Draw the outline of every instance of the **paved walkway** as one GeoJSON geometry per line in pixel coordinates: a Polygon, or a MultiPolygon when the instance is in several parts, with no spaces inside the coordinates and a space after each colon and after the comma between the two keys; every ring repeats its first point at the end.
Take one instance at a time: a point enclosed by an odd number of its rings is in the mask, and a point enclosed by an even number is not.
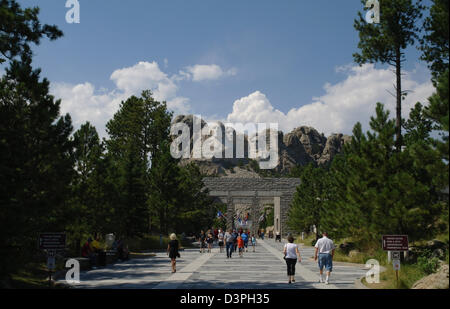
{"type": "Polygon", "coordinates": [[[314,249],[310,247],[305,247],[300,250],[302,257],[302,263],[296,263],[296,283],[287,284],[286,266],[282,253],[283,244],[267,238],[265,241],[259,240],[255,252],[247,251],[242,259],[235,252],[232,259],[226,259],[226,253],[219,253],[219,248],[214,248],[212,253],[199,253],[199,249],[188,249],[180,252],[181,258],[177,260],[177,270],[176,274],[171,274],[170,261],[165,253],[159,253],[154,257],[142,259],[134,259],[116,264],[103,268],[80,273],[80,283],[75,286],[81,288],[100,288],[163,289],[213,289],[217,288],[236,289],[256,289],[260,288],[281,289],[301,289],[322,288],[327,289],[346,288],[355,288],[354,283],[357,278],[361,278],[367,271],[357,266],[345,266],[335,263],[330,283],[326,285],[318,282],[318,272],[317,265],[311,258],[314,253],[314,249]]]}

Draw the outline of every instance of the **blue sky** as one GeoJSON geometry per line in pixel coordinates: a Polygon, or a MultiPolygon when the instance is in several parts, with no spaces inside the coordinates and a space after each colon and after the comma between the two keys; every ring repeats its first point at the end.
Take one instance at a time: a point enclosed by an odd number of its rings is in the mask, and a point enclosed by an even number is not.
{"type": "MultiPolygon", "coordinates": [[[[40,17],[43,23],[56,24],[65,33],[64,37],[54,42],[45,41],[35,49],[35,63],[52,83],[55,95],[63,99],[62,110],[72,113],[76,124],[89,120],[101,128],[117,106],[117,102],[111,104],[107,102],[125,98],[116,93],[127,95],[147,85],[156,87],[162,83],[170,87],[171,94],[163,93],[160,98],[179,103],[173,105],[176,113],[181,111],[199,114],[207,118],[235,121],[273,121],[287,123],[282,129],[287,130],[303,124],[316,126],[319,131],[330,133],[337,130],[347,133],[359,115],[365,117],[359,121],[365,122],[374,109],[372,103],[357,107],[354,118],[333,119],[317,120],[313,113],[337,113],[337,108],[313,109],[314,106],[333,104],[343,96],[336,92],[350,93],[349,89],[365,78],[388,79],[386,67],[379,65],[358,71],[353,63],[352,54],[357,51],[358,35],[353,26],[354,19],[363,8],[359,0],[334,1],[274,0],[132,0],[128,1],[110,0],[79,0],[81,11],[81,24],[68,24],[65,20],[65,0],[20,0],[21,6],[40,6],[40,17]],[[196,69],[206,69],[213,65],[213,74],[196,80],[196,69]],[[130,69],[117,74],[116,79],[111,79],[113,72],[126,68],[130,69]],[[97,112],[79,113],[80,109],[88,111],[94,104],[97,112]],[[161,73],[166,77],[142,76],[161,73]],[[367,108],[367,114],[361,115],[360,108],[367,108]],[[141,82],[130,85],[141,77],[141,82]],[[95,113],[98,118],[89,119],[95,113]],[[135,76],[136,69],[141,73],[135,76]]],[[[406,77],[416,91],[417,100],[425,98],[430,93],[429,75],[426,65],[418,60],[419,52],[413,48],[407,51],[406,71],[412,73],[406,77]]],[[[389,100],[380,87],[372,101],[389,100]]],[[[392,83],[389,79],[383,87],[392,83]]]]}

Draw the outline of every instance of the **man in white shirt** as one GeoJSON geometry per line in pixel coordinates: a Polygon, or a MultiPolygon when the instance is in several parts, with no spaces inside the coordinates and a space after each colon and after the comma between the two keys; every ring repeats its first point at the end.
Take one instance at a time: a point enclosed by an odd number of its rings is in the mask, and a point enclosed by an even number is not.
{"type": "Polygon", "coordinates": [[[318,240],[315,245],[315,253],[314,260],[318,261],[320,273],[320,282],[323,283],[323,269],[325,266],[326,272],[326,277],[325,284],[329,284],[329,278],[332,271],[332,260],[334,256],[335,246],[332,240],[327,237],[328,236],[327,232],[322,232],[323,237],[318,240]]]}

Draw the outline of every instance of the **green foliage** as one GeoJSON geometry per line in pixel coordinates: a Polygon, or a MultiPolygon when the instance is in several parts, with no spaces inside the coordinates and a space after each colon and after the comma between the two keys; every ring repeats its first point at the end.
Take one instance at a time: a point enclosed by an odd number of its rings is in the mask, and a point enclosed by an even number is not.
{"type": "Polygon", "coordinates": [[[441,138],[435,140],[435,144],[437,148],[440,152],[444,160],[449,161],[449,70],[448,70],[440,76],[438,80],[437,87],[437,91],[429,99],[429,105],[425,109],[425,116],[432,120],[435,125],[435,129],[440,131],[441,138]]]}
{"type": "MultiPolygon", "coordinates": [[[[402,63],[405,59],[403,50],[415,43],[415,40],[419,39],[418,33],[420,29],[417,25],[418,20],[422,17],[422,12],[425,8],[421,4],[421,0],[384,0],[380,2],[380,24],[368,24],[361,12],[357,13],[359,18],[355,20],[354,27],[359,33],[359,39],[358,48],[362,51],[353,55],[355,61],[359,64],[381,62],[379,63],[388,64],[395,67],[395,72],[397,81],[395,86],[396,90],[396,145],[397,151],[401,151],[402,141],[402,137],[401,128],[402,124],[401,113],[401,102],[407,93],[402,91],[401,76],[402,63]]],[[[361,3],[366,4],[365,0],[361,3]]]]}
{"type": "Polygon", "coordinates": [[[149,93],[144,92],[140,98],[133,96],[121,103],[119,110],[106,125],[109,138],[106,143],[110,165],[109,169],[111,185],[115,192],[115,198],[112,202],[112,207],[115,211],[113,220],[117,234],[129,237],[140,235],[148,231],[149,215],[147,202],[149,191],[149,181],[147,172],[149,163],[149,156],[152,146],[152,138],[149,133],[156,129],[151,126],[157,122],[152,119],[159,112],[154,112],[158,104],[151,98],[149,93]]]}
{"type": "MultiPolygon", "coordinates": [[[[439,153],[425,140],[409,139],[410,143],[400,152],[395,151],[395,122],[389,118],[389,112],[385,111],[382,104],[377,104],[376,116],[371,118],[370,126],[372,130],[363,135],[359,123],[354,128],[352,142],[345,146],[344,153],[333,162],[330,173],[331,193],[330,201],[326,205],[333,219],[324,223],[327,229],[335,229],[347,237],[365,240],[369,242],[376,242],[380,239],[382,234],[408,234],[412,240],[430,236],[437,232],[436,222],[442,210],[442,205],[438,200],[439,192],[445,184],[445,163],[439,159],[439,153]]],[[[422,118],[413,116],[414,121],[410,121],[409,133],[417,132],[429,127],[423,123],[428,123],[422,118]]],[[[417,113],[419,105],[411,113],[417,113]]],[[[430,134],[424,130],[423,135],[430,134]]]]}
{"type": "Polygon", "coordinates": [[[102,222],[99,217],[101,214],[101,201],[97,198],[99,193],[98,182],[99,165],[103,151],[97,131],[88,121],[79,130],[74,133],[74,145],[75,175],[71,187],[72,191],[68,209],[65,214],[67,223],[66,230],[75,240],[73,250],[79,254],[80,250],[80,244],[84,234],[94,234],[94,225],[99,231],[102,222]]]}
{"type": "Polygon", "coordinates": [[[303,169],[300,177],[301,183],[298,187],[293,199],[289,213],[288,223],[289,227],[298,231],[308,231],[311,226],[315,225],[317,229],[321,228],[323,219],[328,215],[325,207],[324,206],[328,201],[328,195],[326,171],[321,168],[317,168],[310,164],[303,169]]]}
{"type": "Polygon", "coordinates": [[[253,159],[250,159],[249,164],[250,168],[257,173],[261,172],[260,171],[260,169],[258,161],[253,159]]]}
{"type": "Polygon", "coordinates": [[[31,59],[28,55],[22,55],[21,61],[13,60],[5,75],[0,80],[0,181],[0,203],[1,207],[0,222],[0,276],[15,269],[36,254],[36,239],[39,232],[64,230],[64,213],[67,208],[67,200],[70,195],[70,185],[74,174],[72,150],[73,143],[70,139],[72,128],[70,115],[59,116],[60,102],[55,100],[49,93],[49,81],[40,78],[40,70],[32,70],[31,59]]]}
{"type": "Polygon", "coordinates": [[[439,266],[439,259],[435,257],[429,257],[428,255],[424,255],[419,257],[418,256],[417,263],[418,267],[425,273],[428,275],[434,273],[438,270],[439,266]]]}
{"type": "MultiPolygon", "coordinates": [[[[424,8],[421,4],[421,0],[416,1],[408,0],[385,0],[380,2],[380,24],[368,24],[365,18],[365,14],[358,12],[358,18],[354,23],[354,27],[359,33],[360,40],[358,46],[361,52],[353,55],[356,62],[360,64],[379,62],[395,65],[397,61],[402,59],[403,55],[400,51],[415,43],[413,42],[418,39],[419,28],[416,23],[422,16],[422,11],[424,8]]],[[[362,4],[365,5],[366,1],[362,0],[362,4]]]]}
{"type": "Polygon", "coordinates": [[[449,0],[432,0],[433,4],[430,10],[430,15],[425,20],[423,26],[425,33],[420,42],[421,44],[420,49],[423,53],[421,59],[427,61],[432,72],[434,81],[448,69],[449,61],[449,0]]]}
{"type": "Polygon", "coordinates": [[[64,34],[55,26],[46,25],[41,25],[38,18],[39,8],[28,8],[22,9],[16,1],[12,0],[0,0],[0,52],[5,58],[0,57],[0,64],[6,61],[6,59],[12,60],[17,56],[22,56],[24,55],[31,56],[30,50],[30,44],[33,43],[37,45],[39,44],[41,39],[45,36],[51,40],[55,40],[64,34]]]}
{"type": "Polygon", "coordinates": [[[404,141],[406,145],[411,145],[417,142],[422,141],[429,141],[430,135],[433,128],[433,122],[427,118],[423,107],[421,103],[417,102],[414,108],[412,108],[409,115],[409,119],[404,123],[403,127],[406,132],[404,136],[404,141]]]}
{"type": "Polygon", "coordinates": [[[273,226],[274,224],[274,210],[273,205],[269,205],[264,207],[264,212],[266,213],[266,217],[265,220],[260,223],[259,226],[260,229],[264,229],[269,226],[273,226]]]}

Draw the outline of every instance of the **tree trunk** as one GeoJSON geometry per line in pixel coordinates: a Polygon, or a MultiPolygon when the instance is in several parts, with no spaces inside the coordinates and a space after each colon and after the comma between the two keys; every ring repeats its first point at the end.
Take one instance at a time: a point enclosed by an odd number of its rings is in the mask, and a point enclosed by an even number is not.
{"type": "Polygon", "coordinates": [[[76,242],[75,244],[75,248],[76,256],[81,256],[81,238],[82,237],[78,236],[75,241],[76,242]]]}
{"type": "Polygon", "coordinates": [[[402,98],[401,79],[401,52],[400,47],[397,47],[396,56],[396,143],[395,141],[396,149],[397,151],[401,151],[402,141],[402,135],[401,130],[402,126],[401,109],[402,98]]]}

